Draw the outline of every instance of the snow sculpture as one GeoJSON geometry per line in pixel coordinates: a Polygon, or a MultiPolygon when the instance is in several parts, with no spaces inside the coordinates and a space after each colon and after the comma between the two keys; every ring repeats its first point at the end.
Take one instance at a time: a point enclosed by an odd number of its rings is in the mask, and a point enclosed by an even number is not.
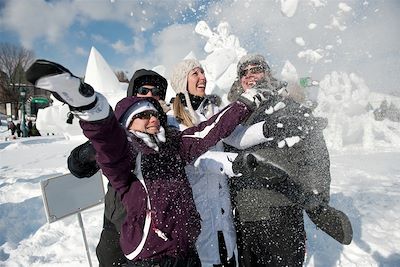
{"type": "Polygon", "coordinates": [[[95,47],[92,47],[88,60],[85,77],[85,82],[89,84],[99,92],[105,96],[112,107],[114,108],[117,102],[126,96],[128,84],[119,82],[117,77],[114,72],[102,56],[95,47]]]}
{"type": "Polygon", "coordinates": [[[68,106],[64,104],[56,99],[51,95],[52,105],[44,109],[39,109],[37,115],[36,126],[42,136],[45,135],[64,135],[67,139],[71,139],[74,136],[83,136],[82,131],[78,123],[78,120],[73,120],[72,124],[67,124],[66,121],[68,117],[69,110],[68,106]]]}
{"type": "Polygon", "coordinates": [[[349,146],[360,146],[368,149],[380,146],[389,147],[400,147],[400,138],[399,123],[388,120],[376,121],[373,114],[373,111],[367,108],[371,102],[371,98],[376,94],[371,94],[363,79],[352,73],[350,74],[339,72],[333,72],[324,77],[320,82],[320,91],[318,95],[318,105],[315,111],[318,115],[328,118],[328,127],[325,131],[325,136],[328,146],[335,149],[345,149],[349,146]]]}
{"type": "Polygon", "coordinates": [[[217,27],[217,32],[212,32],[206,22],[200,21],[195,28],[196,33],[209,39],[203,49],[209,54],[204,60],[200,60],[205,70],[208,82],[206,92],[208,94],[216,94],[222,96],[228,92],[236,76],[236,67],[240,58],[248,52],[245,49],[241,47],[238,38],[230,33],[230,25],[226,22],[221,22],[217,27]]]}

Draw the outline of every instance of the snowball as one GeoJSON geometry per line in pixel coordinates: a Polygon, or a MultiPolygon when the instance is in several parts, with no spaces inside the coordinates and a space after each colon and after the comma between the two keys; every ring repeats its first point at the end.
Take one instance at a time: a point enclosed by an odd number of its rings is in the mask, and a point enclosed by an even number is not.
{"type": "Polygon", "coordinates": [[[273,113],[274,112],[274,108],[270,106],[269,108],[265,110],[265,113],[269,115],[273,113]]]}
{"type": "Polygon", "coordinates": [[[289,146],[287,147],[291,147],[300,141],[300,137],[298,136],[295,136],[291,137],[285,138],[286,144],[289,146]]]}

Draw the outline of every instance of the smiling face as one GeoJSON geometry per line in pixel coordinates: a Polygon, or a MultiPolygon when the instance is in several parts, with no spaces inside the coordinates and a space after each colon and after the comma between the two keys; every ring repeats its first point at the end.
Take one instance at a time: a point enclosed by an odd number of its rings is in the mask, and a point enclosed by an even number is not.
{"type": "Polygon", "coordinates": [[[207,81],[203,69],[199,67],[196,67],[189,72],[187,77],[188,87],[187,89],[190,94],[197,96],[205,96],[205,90],[207,81]]]}
{"type": "Polygon", "coordinates": [[[159,133],[160,129],[160,121],[158,118],[158,113],[154,111],[145,111],[135,115],[130,124],[128,130],[137,131],[153,135],[159,133]]]}
{"type": "Polygon", "coordinates": [[[251,64],[246,67],[246,68],[242,70],[241,78],[240,79],[241,85],[244,90],[245,91],[255,86],[257,82],[258,81],[263,79],[266,75],[265,69],[261,67],[260,66],[260,65],[251,64]]]}

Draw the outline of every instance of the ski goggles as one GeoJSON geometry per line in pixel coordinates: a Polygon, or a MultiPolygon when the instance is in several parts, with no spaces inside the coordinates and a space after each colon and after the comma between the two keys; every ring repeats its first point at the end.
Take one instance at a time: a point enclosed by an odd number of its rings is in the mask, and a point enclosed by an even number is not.
{"type": "Polygon", "coordinates": [[[148,88],[143,86],[142,86],[137,89],[137,94],[146,95],[150,92],[151,92],[153,96],[162,96],[164,90],[159,87],[148,88]]]}
{"type": "Polygon", "coordinates": [[[152,117],[160,118],[159,117],[159,113],[153,110],[149,110],[147,111],[146,111],[139,113],[134,116],[133,115],[132,121],[137,118],[148,120],[152,117]]]}
{"type": "Polygon", "coordinates": [[[252,67],[245,69],[240,70],[239,74],[241,78],[242,77],[246,76],[250,74],[257,74],[261,73],[265,71],[265,68],[262,66],[256,66],[252,67]]]}

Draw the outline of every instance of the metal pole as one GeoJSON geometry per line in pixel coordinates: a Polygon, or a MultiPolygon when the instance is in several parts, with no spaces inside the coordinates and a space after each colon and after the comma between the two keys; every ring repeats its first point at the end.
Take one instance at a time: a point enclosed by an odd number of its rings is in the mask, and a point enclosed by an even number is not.
{"type": "Polygon", "coordinates": [[[21,89],[20,96],[21,94],[22,105],[21,109],[22,113],[22,118],[21,125],[22,135],[23,137],[27,137],[28,136],[26,124],[25,117],[25,108],[26,92],[25,88],[21,88],[20,91],[21,89]]]}
{"type": "Polygon", "coordinates": [[[84,242],[87,256],[89,264],[90,267],[92,267],[92,264],[89,251],[88,245],[84,228],[81,214],[80,212],[77,213],[79,224],[81,229],[84,242]]]}
{"type": "Polygon", "coordinates": [[[22,117],[21,128],[22,126],[23,137],[27,137],[28,136],[26,123],[25,116],[26,112],[25,114],[25,97],[23,100],[22,106],[23,104],[22,111],[22,117]]]}

